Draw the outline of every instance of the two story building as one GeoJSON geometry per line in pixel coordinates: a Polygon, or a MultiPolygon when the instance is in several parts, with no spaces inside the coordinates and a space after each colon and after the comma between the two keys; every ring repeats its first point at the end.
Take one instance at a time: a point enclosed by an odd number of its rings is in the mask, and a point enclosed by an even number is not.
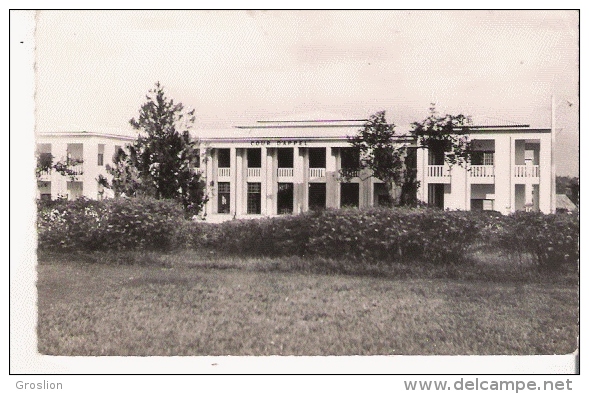
{"type": "MultiPolygon", "coordinates": [[[[242,126],[222,131],[200,139],[206,148],[203,152],[203,168],[209,187],[210,200],[206,207],[206,214],[212,220],[224,220],[234,217],[249,217],[298,213],[315,208],[368,207],[388,204],[386,188],[382,181],[370,176],[368,170],[356,171],[359,158],[350,154],[350,145],[347,137],[355,134],[367,120],[341,120],[324,118],[323,120],[262,121],[252,126],[242,126]]],[[[398,143],[407,147],[414,158],[419,184],[418,199],[431,205],[450,210],[495,210],[505,214],[519,210],[533,210],[551,213],[551,189],[554,179],[551,170],[551,129],[533,129],[526,125],[491,125],[487,126],[469,126],[474,155],[466,169],[457,165],[449,166],[444,159],[444,154],[423,149],[415,138],[409,135],[399,135],[398,143]]]]}
{"type": "MultiPolygon", "coordinates": [[[[261,121],[249,126],[238,126],[231,129],[200,131],[198,136],[201,143],[201,168],[206,180],[209,198],[204,212],[208,221],[222,221],[234,218],[295,214],[317,208],[368,207],[388,204],[387,192],[383,182],[371,176],[368,170],[357,171],[359,158],[353,155],[347,138],[364,126],[365,119],[341,119],[324,117],[320,119],[261,121]]],[[[420,185],[417,194],[418,199],[431,205],[450,210],[495,210],[505,214],[519,210],[533,210],[550,213],[554,196],[551,191],[554,180],[551,169],[552,161],[551,130],[530,128],[526,125],[469,126],[474,152],[469,167],[449,166],[444,159],[443,152],[431,152],[420,147],[419,141],[410,135],[399,135],[397,142],[407,147],[415,164],[420,185]]],[[[79,175],[74,180],[53,172],[42,174],[39,180],[39,198],[76,197],[101,198],[110,195],[98,183],[99,174],[108,177],[104,166],[111,162],[116,149],[132,141],[133,137],[104,133],[73,132],[69,133],[49,133],[38,135],[37,154],[50,154],[57,160],[68,158],[84,160],[78,165],[79,175]]]]}
{"type": "Polygon", "coordinates": [[[465,168],[455,165],[451,167],[445,162],[443,155],[433,153],[425,149],[418,149],[418,178],[421,184],[418,194],[420,200],[434,206],[452,210],[469,210],[474,209],[495,210],[505,214],[519,210],[530,210],[550,213],[553,198],[551,190],[554,179],[551,169],[552,160],[551,129],[533,129],[526,125],[497,125],[495,126],[469,126],[469,137],[474,151],[470,165],[465,168]]]}
{"type": "Polygon", "coordinates": [[[65,197],[69,199],[75,199],[82,196],[92,199],[101,199],[109,195],[109,191],[104,189],[98,182],[99,176],[109,177],[106,171],[106,164],[112,164],[112,159],[116,151],[134,140],[134,137],[114,133],[79,131],[69,132],[47,132],[38,134],[36,151],[38,160],[48,163],[60,162],[68,165],[72,176],[64,176],[54,170],[41,171],[37,178],[37,198],[44,199],[56,199],[60,197],[65,197]]]}

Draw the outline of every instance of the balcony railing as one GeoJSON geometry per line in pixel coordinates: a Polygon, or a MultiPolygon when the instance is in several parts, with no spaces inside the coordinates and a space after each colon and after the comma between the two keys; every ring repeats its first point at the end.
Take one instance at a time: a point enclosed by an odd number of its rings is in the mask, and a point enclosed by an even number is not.
{"type": "Polygon", "coordinates": [[[320,178],[325,177],[325,173],[326,169],[324,168],[309,168],[309,178],[320,178]]]}
{"type": "Polygon", "coordinates": [[[514,177],[517,178],[522,178],[539,177],[539,165],[516,165],[514,168],[514,177]]]}
{"type": "Polygon", "coordinates": [[[261,175],[261,168],[247,168],[247,176],[250,177],[260,177],[261,175]]]}
{"type": "Polygon", "coordinates": [[[277,171],[277,176],[280,177],[293,177],[294,175],[294,169],[292,168],[278,168],[277,171]]]}
{"type": "Polygon", "coordinates": [[[230,177],[231,175],[231,169],[229,168],[218,168],[218,177],[230,177]]]}
{"type": "Polygon", "coordinates": [[[494,177],[495,175],[494,170],[494,166],[492,165],[471,165],[469,173],[470,173],[470,177],[475,178],[485,178],[494,177]]]}
{"type": "Polygon", "coordinates": [[[72,175],[82,175],[83,173],[83,164],[78,164],[74,165],[70,165],[69,164],[68,169],[72,175]]]}
{"type": "Polygon", "coordinates": [[[46,170],[42,170],[38,171],[38,175],[42,177],[46,177],[51,175],[51,169],[44,169],[46,170]]]}
{"type": "Polygon", "coordinates": [[[427,176],[430,177],[449,177],[450,175],[449,168],[445,165],[428,165],[427,168],[427,176]]]}
{"type": "Polygon", "coordinates": [[[359,170],[357,169],[342,168],[341,171],[342,176],[349,178],[359,177],[359,170]]]}

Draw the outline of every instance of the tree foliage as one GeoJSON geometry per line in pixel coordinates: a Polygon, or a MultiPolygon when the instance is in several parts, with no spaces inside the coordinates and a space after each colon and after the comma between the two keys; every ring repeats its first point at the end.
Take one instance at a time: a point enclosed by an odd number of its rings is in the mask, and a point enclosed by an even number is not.
{"type": "Polygon", "coordinates": [[[116,194],[124,194],[128,196],[150,196],[160,199],[173,199],[181,202],[188,214],[195,214],[199,212],[206,201],[205,184],[199,169],[199,143],[191,137],[189,131],[195,120],[194,110],[186,111],[182,103],[176,103],[166,96],[164,89],[158,81],[146,97],[147,101],[141,106],[138,119],[133,118],[129,121],[133,128],[140,132],[134,143],[126,145],[126,151],[121,149],[113,159],[113,166],[108,166],[107,170],[113,177],[112,185],[116,194]]]}
{"type": "Polygon", "coordinates": [[[436,111],[434,103],[430,108],[430,114],[427,118],[420,122],[413,122],[411,132],[416,137],[421,148],[426,148],[431,152],[444,154],[444,161],[452,166],[456,164],[465,168],[470,163],[471,155],[471,142],[469,139],[469,128],[470,118],[461,114],[457,115],[441,115],[436,111]]]}
{"type": "Polygon", "coordinates": [[[83,159],[70,158],[70,157],[54,162],[54,157],[49,153],[37,153],[37,162],[35,171],[38,181],[44,173],[48,173],[52,171],[56,171],[63,176],[68,177],[71,181],[75,181],[79,175],[83,175],[83,171],[75,166],[83,163],[83,159]]]}
{"type": "Polygon", "coordinates": [[[561,176],[556,176],[555,183],[556,181],[556,194],[566,194],[571,200],[575,205],[579,205],[579,177],[561,176]]]}
{"type": "Polygon", "coordinates": [[[406,165],[407,145],[400,144],[395,133],[395,124],[387,122],[385,111],[380,111],[370,116],[363,128],[359,130],[357,134],[348,138],[352,147],[360,156],[359,164],[362,169],[369,169],[372,175],[385,183],[391,201],[396,205],[403,203],[410,203],[413,199],[403,194],[403,190],[409,192],[412,188],[402,187],[409,182],[416,184],[414,170],[406,165]]]}

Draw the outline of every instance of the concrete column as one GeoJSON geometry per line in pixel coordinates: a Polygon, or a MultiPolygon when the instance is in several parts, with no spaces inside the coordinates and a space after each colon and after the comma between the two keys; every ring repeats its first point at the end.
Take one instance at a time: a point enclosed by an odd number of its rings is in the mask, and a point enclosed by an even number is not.
{"type": "Polygon", "coordinates": [[[519,155],[516,150],[516,141],[514,137],[510,137],[510,144],[511,148],[510,153],[511,162],[510,169],[510,212],[515,212],[515,179],[513,175],[514,173],[514,166],[518,163],[519,155]]]}
{"type": "Polygon", "coordinates": [[[525,177],[525,202],[526,210],[531,210],[533,202],[533,184],[531,175],[532,173],[533,161],[529,159],[525,161],[526,169],[526,174],[529,175],[525,177]]]}
{"type": "Polygon", "coordinates": [[[230,150],[230,169],[231,173],[230,194],[230,214],[234,214],[236,211],[237,193],[236,195],[237,187],[237,157],[236,148],[232,147],[230,150]]]}
{"type": "MultiPolygon", "coordinates": [[[[57,199],[58,197],[67,195],[67,178],[63,176],[55,171],[52,171],[50,179],[51,179],[51,199],[57,199]]],[[[65,161],[67,157],[67,142],[52,142],[51,147],[51,153],[53,157],[53,163],[60,161],[65,161]]]]}
{"type": "Polygon", "coordinates": [[[426,181],[427,167],[427,150],[419,148],[417,150],[417,179],[420,183],[417,193],[417,199],[425,203],[429,202],[428,201],[428,185],[426,181]]]}
{"type": "Polygon", "coordinates": [[[495,158],[494,162],[495,180],[495,194],[494,209],[504,214],[511,212],[512,207],[511,196],[512,192],[513,154],[511,137],[502,135],[495,138],[495,158]]]}
{"type": "Polygon", "coordinates": [[[338,207],[336,199],[336,191],[339,186],[339,182],[337,181],[338,173],[338,162],[337,164],[338,148],[329,148],[328,146],[326,154],[326,207],[331,208],[336,208],[338,207]]]}
{"type": "Polygon", "coordinates": [[[218,182],[218,149],[214,148],[210,150],[210,162],[209,166],[211,170],[210,171],[210,178],[208,178],[208,183],[210,187],[211,193],[210,201],[211,211],[214,214],[218,213],[218,193],[219,189],[218,182]]]}
{"type": "Polygon", "coordinates": [[[303,186],[302,188],[303,192],[302,201],[303,211],[309,211],[309,158],[308,149],[303,148],[299,150],[302,154],[303,164],[303,186]]]}
{"type": "Polygon", "coordinates": [[[360,181],[359,188],[359,207],[364,208],[372,206],[373,204],[371,200],[373,185],[372,186],[373,181],[373,177],[366,176],[364,180],[360,181]]]}
{"type": "Polygon", "coordinates": [[[307,187],[305,183],[305,177],[304,148],[300,147],[294,147],[293,158],[294,162],[293,164],[294,168],[293,179],[294,184],[293,187],[293,198],[294,202],[293,213],[298,214],[305,211],[305,202],[306,193],[305,188],[307,187]]]}
{"type": "Polygon", "coordinates": [[[267,193],[266,201],[267,211],[268,215],[277,215],[277,198],[278,194],[277,173],[277,148],[267,148],[267,163],[266,174],[265,178],[267,181],[267,187],[266,185],[267,193]]]}
{"type": "Polygon", "coordinates": [[[551,136],[548,134],[543,134],[540,140],[539,169],[540,173],[538,193],[539,191],[539,210],[546,214],[551,213],[551,206],[552,182],[556,181],[553,178],[551,183],[552,172],[551,168],[552,164],[551,162],[552,158],[551,151],[551,136]]]}
{"type": "Polygon", "coordinates": [[[92,199],[97,199],[98,187],[97,183],[98,173],[97,169],[98,147],[96,140],[92,139],[84,141],[83,145],[83,174],[80,178],[83,182],[83,195],[92,199]]]}
{"type": "Polygon", "coordinates": [[[246,165],[245,161],[246,149],[238,148],[236,152],[236,167],[235,204],[235,215],[238,216],[242,215],[247,212],[246,205],[245,207],[247,192],[246,173],[247,171],[245,167],[246,165]]]}
{"type": "Polygon", "coordinates": [[[214,181],[213,170],[213,149],[203,151],[202,157],[206,158],[204,159],[200,166],[204,165],[204,169],[206,186],[206,190],[210,201],[206,204],[205,211],[207,215],[211,215],[215,213],[214,206],[214,201],[216,197],[216,193],[214,193],[215,187],[210,184],[214,181]]]}
{"type": "Polygon", "coordinates": [[[260,211],[263,216],[268,214],[267,204],[268,198],[268,180],[266,170],[267,172],[268,160],[268,148],[264,146],[261,149],[261,169],[260,173],[261,191],[261,207],[260,211]]]}
{"type": "Polygon", "coordinates": [[[444,198],[444,209],[457,210],[466,210],[465,202],[467,179],[466,181],[467,172],[464,168],[458,165],[452,166],[451,175],[450,192],[449,194],[445,193],[444,198]]]}

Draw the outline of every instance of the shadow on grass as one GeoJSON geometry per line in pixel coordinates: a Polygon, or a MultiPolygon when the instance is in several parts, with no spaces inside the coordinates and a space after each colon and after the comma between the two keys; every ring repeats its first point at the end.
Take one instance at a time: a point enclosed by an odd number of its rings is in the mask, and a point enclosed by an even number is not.
{"type": "Polygon", "coordinates": [[[38,252],[39,264],[73,262],[94,265],[154,266],[164,268],[184,267],[197,269],[240,270],[263,272],[292,272],[314,274],[364,276],[379,278],[404,279],[456,279],[474,281],[478,280],[496,282],[538,282],[559,283],[571,285],[578,284],[578,264],[564,264],[558,272],[541,270],[529,259],[487,250],[470,250],[463,262],[451,264],[438,264],[434,262],[410,261],[399,263],[384,261],[362,261],[355,259],[331,259],[319,257],[294,256],[280,257],[249,257],[235,256],[211,250],[188,250],[165,252],[128,250],[130,251],[70,252],[38,252]]]}

